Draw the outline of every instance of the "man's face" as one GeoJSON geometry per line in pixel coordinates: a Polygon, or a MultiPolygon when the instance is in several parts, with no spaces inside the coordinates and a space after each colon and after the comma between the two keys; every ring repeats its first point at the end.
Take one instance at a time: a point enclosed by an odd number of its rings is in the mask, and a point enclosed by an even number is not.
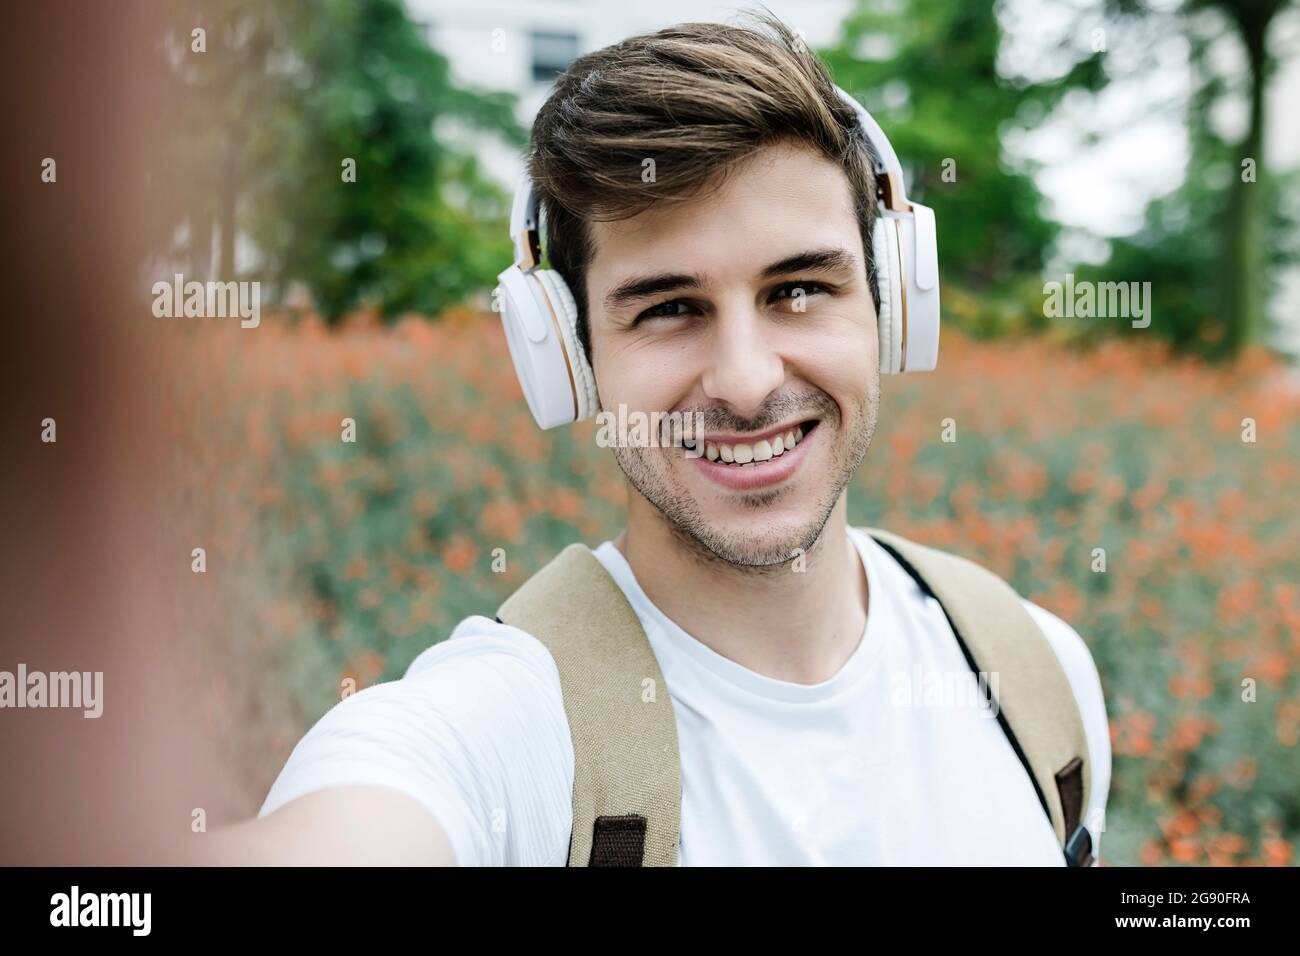
{"type": "Polygon", "coordinates": [[[811,549],[870,443],[876,423],[879,393],[876,316],[866,274],[864,252],[848,179],[836,164],[805,148],[774,144],[726,177],[719,187],[690,202],[655,207],[629,220],[592,224],[595,252],[587,277],[592,360],[604,411],[703,413],[707,454],[696,457],[681,447],[616,448],[618,462],[633,487],[677,529],[721,559],[735,565],[769,565],[790,560],[796,548],[811,549]]]}

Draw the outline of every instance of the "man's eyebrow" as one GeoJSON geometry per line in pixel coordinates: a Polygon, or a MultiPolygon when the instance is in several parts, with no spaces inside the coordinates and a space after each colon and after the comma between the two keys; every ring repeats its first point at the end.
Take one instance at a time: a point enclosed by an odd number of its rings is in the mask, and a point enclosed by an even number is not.
{"type": "Polygon", "coordinates": [[[621,283],[609,292],[605,298],[605,305],[608,310],[613,310],[636,300],[679,289],[702,289],[706,284],[702,276],[677,273],[662,273],[646,276],[634,277],[621,283]]]}
{"type": "Polygon", "coordinates": [[[856,268],[856,256],[842,248],[825,248],[800,252],[773,263],[763,269],[762,274],[763,278],[772,278],[794,272],[813,270],[820,271],[850,270],[856,268]]]}

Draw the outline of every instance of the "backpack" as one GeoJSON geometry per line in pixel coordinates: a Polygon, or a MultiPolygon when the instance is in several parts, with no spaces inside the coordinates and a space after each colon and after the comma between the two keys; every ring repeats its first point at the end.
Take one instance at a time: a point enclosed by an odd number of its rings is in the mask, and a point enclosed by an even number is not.
{"type": "MultiPolygon", "coordinates": [[[[619,587],[587,546],[573,543],[516,590],[500,607],[496,619],[533,635],[548,648],[557,666],[574,753],[573,820],[568,862],[570,866],[676,866],[680,835],[681,787],[675,716],[662,674],[638,618],[619,587]],[[646,679],[657,692],[642,700],[646,679]]],[[[1090,795],[1091,771],[1083,722],[1069,683],[1054,650],[1011,588],[993,573],[962,557],[918,544],[890,532],[867,527],[867,532],[941,605],[972,672],[997,673],[997,720],[1029,777],[1070,867],[1092,865],[1092,838],[1080,819],[1090,795]]]]}

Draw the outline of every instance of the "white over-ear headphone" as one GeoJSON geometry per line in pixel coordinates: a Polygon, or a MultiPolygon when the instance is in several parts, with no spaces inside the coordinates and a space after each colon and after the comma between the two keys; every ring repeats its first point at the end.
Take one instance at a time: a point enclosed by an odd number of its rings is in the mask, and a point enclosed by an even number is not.
{"type": "MultiPolygon", "coordinates": [[[[542,429],[587,419],[596,413],[598,406],[594,376],[577,334],[578,313],[571,291],[557,271],[541,269],[538,199],[526,172],[521,174],[512,205],[510,229],[516,261],[499,275],[499,307],[512,360],[530,410],[542,429]]],[[[865,108],[843,89],[835,90],[854,109],[874,151],[872,162],[878,186],[878,210],[872,240],[879,299],[879,366],[882,373],[933,370],[937,361],[940,321],[936,226],[933,210],[906,199],[901,165],[887,137],[865,108]]]]}

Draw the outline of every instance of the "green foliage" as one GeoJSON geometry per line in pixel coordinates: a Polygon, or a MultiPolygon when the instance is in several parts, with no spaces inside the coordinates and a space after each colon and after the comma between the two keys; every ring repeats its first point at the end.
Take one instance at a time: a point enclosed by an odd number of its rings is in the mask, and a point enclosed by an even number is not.
{"type": "Polygon", "coordinates": [[[1186,117],[1192,156],[1185,179],[1174,191],[1150,203],[1140,232],[1113,243],[1110,259],[1099,269],[1081,270],[1085,278],[1151,282],[1153,304],[1152,332],[1168,340],[1178,351],[1215,359],[1234,359],[1247,344],[1265,338],[1272,329],[1265,308],[1279,268],[1295,262],[1296,215],[1285,203],[1294,193],[1297,174],[1274,171],[1266,165],[1265,95],[1275,65],[1268,53],[1268,34],[1273,21],[1292,0],[1190,0],[1171,13],[1138,0],[1109,0],[1112,15],[1165,22],[1188,37],[1194,87],[1186,117]],[[1214,130],[1210,115],[1225,99],[1237,96],[1246,102],[1247,126],[1239,142],[1227,142],[1214,130]],[[1226,35],[1234,36],[1244,50],[1244,75],[1231,82],[1213,68],[1212,51],[1226,35]]]}
{"type": "Polygon", "coordinates": [[[1045,252],[1059,229],[1042,214],[1042,198],[1027,169],[1010,169],[1000,144],[1009,128],[1027,125],[1042,117],[1067,89],[1078,86],[1095,87],[1101,78],[1096,56],[1080,60],[1064,77],[1045,83],[1020,82],[1000,75],[997,66],[1001,32],[992,2],[954,4],[943,0],[906,0],[886,9],[876,4],[859,4],[845,22],[838,43],[822,54],[839,85],[860,98],[887,132],[905,168],[909,197],[934,208],[939,229],[939,260],[944,280],[977,292],[994,290],[1043,268],[1045,252]],[[889,53],[873,60],[868,54],[874,46],[889,53]]]}
{"type": "Polygon", "coordinates": [[[1127,323],[1118,323],[1113,331],[1123,334],[1155,334],[1169,341],[1177,352],[1214,359],[1232,358],[1245,342],[1258,337],[1258,333],[1247,335],[1226,301],[1225,277],[1232,267],[1225,246],[1229,215],[1225,200],[1232,190],[1260,190],[1268,213],[1263,236],[1247,238],[1264,246],[1266,270],[1259,276],[1265,296],[1273,290],[1273,277],[1277,270],[1295,259],[1287,250],[1294,247],[1295,214],[1285,206],[1284,197],[1294,195],[1299,178],[1295,172],[1253,183],[1242,183],[1225,149],[1215,161],[1201,153],[1183,184],[1173,192],[1152,202],[1146,210],[1143,227],[1134,235],[1112,241],[1110,257],[1100,266],[1081,266],[1077,271],[1078,279],[1095,281],[1150,282],[1152,323],[1149,330],[1132,329],[1127,323]]]}
{"type": "MultiPolygon", "coordinates": [[[[1189,41],[1195,86],[1186,118],[1193,150],[1184,183],[1150,205],[1140,232],[1111,243],[1112,255],[1101,267],[1073,267],[1079,280],[1151,282],[1153,322],[1150,331],[1183,352],[1228,359],[1269,332],[1264,308],[1278,267],[1294,262],[1295,213],[1286,206],[1297,177],[1265,168],[1264,96],[1275,65],[1267,52],[1269,27],[1291,0],[1193,0],[1173,9],[1139,0],[1109,0],[1101,10],[1080,10],[1055,56],[1065,67],[1055,79],[1033,82],[1010,75],[998,59],[1003,38],[995,3],[950,3],[939,0],[903,0],[890,6],[860,3],[844,23],[840,40],[823,53],[838,83],[860,97],[886,129],[905,166],[909,196],[934,208],[939,226],[940,265],[945,285],[945,318],[982,337],[1042,329],[1041,300],[1026,296],[1060,230],[1044,213],[1031,166],[1010,167],[1001,147],[1009,131],[1035,126],[1070,89],[1096,91],[1112,79],[1106,55],[1077,46],[1100,23],[1132,45],[1175,30],[1189,41]],[[1248,127],[1240,142],[1225,143],[1209,123],[1210,112],[1235,95],[1248,106],[1248,127]],[[1211,68],[1210,48],[1228,34],[1240,40],[1247,66],[1240,77],[1224,78],[1211,68]],[[1256,182],[1242,182],[1242,160],[1256,163],[1256,182]]],[[[1081,340],[1134,332],[1127,323],[1068,331],[1081,340]]]]}

